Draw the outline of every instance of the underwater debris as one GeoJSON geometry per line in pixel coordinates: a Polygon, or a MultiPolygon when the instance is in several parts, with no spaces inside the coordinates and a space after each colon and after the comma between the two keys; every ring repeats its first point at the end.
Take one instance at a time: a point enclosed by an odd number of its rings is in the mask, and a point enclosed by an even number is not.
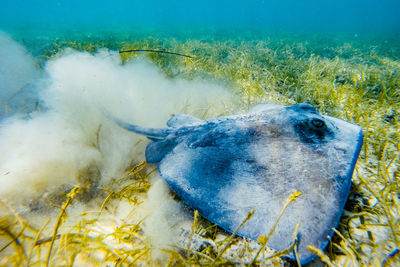
{"type": "Polygon", "coordinates": [[[349,80],[350,79],[346,76],[348,75],[342,74],[337,74],[335,77],[334,83],[336,84],[340,84],[342,85],[346,84],[349,80]]]}
{"type": "Polygon", "coordinates": [[[398,118],[400,114],[400,113],[392,108],[391,109],[384,117],[384,120],[389,123],[393,123],[392,124],[396,122],[397,120],[398,122],[398,118]]]}
{"type": "Polygon", "coordinates": [[[130,49],[132,50],[127,50],[119,51],[120,54],[124,53],[139,52],[148,52],[155,53],[168,54],[172,55],[181,56],[189,58],[193,58],[192,56],[179,53],[167,51],[162,50],[148,49],[130,49]]]}

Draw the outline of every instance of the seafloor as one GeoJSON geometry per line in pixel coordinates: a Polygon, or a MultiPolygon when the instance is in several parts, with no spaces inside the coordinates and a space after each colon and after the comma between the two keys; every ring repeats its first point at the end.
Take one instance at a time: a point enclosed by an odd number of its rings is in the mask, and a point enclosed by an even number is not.
{"type": "MultiPolygon", "coordinates": [[[[123,60],[139,57],[145,57],[158,65],[167,76],[191,79],[200,75],[210,79],[227,81],[240,99],[239,107],[246,108],[261,102],[272,102],[286,105],[305,102],[315,105],[321,113],[340,118],[362,126],[365,138],[363,147],[354,173],[352,191],[333,240],[325,251],[314,251],[327,266],[394,266],[400,262],[400,203],[399,199],[400,169],[400,39],[386,36],[337,36],[274,34],[243,35],[239,38],[233,33],[215,33],[194,38],[183,33],[172,38],[159,32],[153,36],[112,34],[105,35],[89,34],[83,37],[79,34],[47,35],[17,38],[42,65],[66,47],[93,52],[100,48],[107,48],[112,50],[155,49],[174,52],[192,56],[192,58],[168,54],[139,52],[120,54],[123,60]]],[[[164,265],[176,266],[189,265],[230,265],[239,264],[241,255],[224,256],[224,251],[241,241],[237,238],[228,238],[217,243],[215,248],[205,247],[198,251],[190,247],[165,249],[166,257],[154,260],[151,246],[143,234],[140,223],[136,225],[126,224],[122,221],[110,221],[110,214],[122,203],[135,206],[151,186],[147,177],[154,170],[144,163],[138,164],[144,159],[133,159],[134,163],[120,180],[108,188],[102,188],[103,204],[96,208],[109,216],[87,217],[87,213],[78,218],[74,218],[75,225],[64,229],[64,222],[68,221],[67,211],[76,194],[73,190],[67,195],[60,196],[59,217],[56,224],[39,228],[30,225],[28,221],[11,210],[8,217],[0,220],[0,237],[3,241],[0,250],[1,264],[40,266],[49,263],[54,266],[72,266],[78,262],[85,262],[91,266],[164,265]],[[98,226],[104,220],[114,227],[114,231],[100,231],[98,226]]],[[[218,230],[197,216],[191,230],[213,241],[218,230]]],[[[281,265],[281,261],[274,260],[270,264],[281,265]]],[[[266,264],[255,259],[255,264],[266,264]]],[[[82,198],[75,201],[86,201],[82,198]]]]}

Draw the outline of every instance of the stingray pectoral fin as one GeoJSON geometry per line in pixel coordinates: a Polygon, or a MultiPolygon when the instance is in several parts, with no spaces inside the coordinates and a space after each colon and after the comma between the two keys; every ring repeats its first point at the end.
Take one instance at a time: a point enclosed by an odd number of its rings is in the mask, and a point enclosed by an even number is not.
{"type": "Polygon", "coordinates": [[[174,139],[163,139],[165,140],[156,141],[152,142],[147,145],[145,153],[147,163],[156,163],[161,161],[165,156],[167,154],[172,151],[173,148],[175,147],[176,143],[174,139]]]}
{"type": "Polygon", "coordinates": [[[178,127],[186,125],[189,125],[202,122],[203,121],[199,119],[189,115],[183,114],[177,114],[175,115],[167,121],[167,126],[172,127],[178,127]]]}

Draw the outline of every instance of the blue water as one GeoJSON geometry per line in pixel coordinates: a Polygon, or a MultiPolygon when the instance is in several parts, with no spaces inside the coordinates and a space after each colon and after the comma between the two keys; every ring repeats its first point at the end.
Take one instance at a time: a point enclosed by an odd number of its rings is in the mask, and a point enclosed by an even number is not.
{"type": "Polygon", "coordinates": [[[10,32],[15,31],[46,31],[71,30],[83,32],[87,31],[116,30],[136,31],[147,30],[192,31],[225,30],[236,31],[240,35],[241,31],[290,31],[334,33],[340,32],[358,35],[375,33],[380,34],[398,35],[400,31],[400,0],[365,0],[361,1],[329,0],[307,0],[303,1],[293,0],[251,0],[247,1],[231,0],[188,0],[184,1],[174,0],[155,0],[151,1],[125,0],[100,0],[96,1],[68,0],[63,1],[45,0],[38,1],[26,0],[0,0],[0,29],[10,32]]]}

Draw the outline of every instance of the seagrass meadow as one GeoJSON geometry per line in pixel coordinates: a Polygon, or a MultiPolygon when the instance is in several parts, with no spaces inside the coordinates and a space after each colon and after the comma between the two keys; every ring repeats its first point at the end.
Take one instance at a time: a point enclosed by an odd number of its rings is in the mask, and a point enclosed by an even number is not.
{"type": "MultiPolygon", "coordinates": [[[[102,48],[117,51],[154,49],[188,55],[192,57],[153,52],[141,52],[121,53],[122,64],[138,58],[144,58],[156,64],[169,79],[179,78],[190,80],[200,76],[221,83],[228,84],[237,101],[225,110],[226,114],[241,110],[245,110],[258,103],[269,102],[286,105],[307,102],[317,107],[320,113],[343,119],[362,126],[364,135],[364,144],[352,179],[352,190],[343,215],[330,244],[325,251],[310,247],[325,266],[398,266],[400,261],[400,40],[383,36],[344,36],[332,37],[280,34],[235,37],[233,33],[216,33],[212,36],[186,38],[184,34],[171,38],[159,32],[152,37],[136,35],[113,35],[106,39],[95,34],[84,37],[70,33],[65,35],[38,37],[24,37],[19,40],[42,66],[49,60],[56,58],[67,48],[93,53],[102,48]]],[[[82,170],[77,183],[46,197],[46,209],[54,210],[51,217],[39,208],[32,208],[31,213],[46,217],[42,225],[32,224],[28,217],[1,200],[0,237],[0,265],[5,266],[240,266],[285,266],[285,261],[279,257],[286,252],[268,250],[268,237],[260,237],[258,247],[253,242],[229,235],[199,216],[196,211],[187,211],[192,216],[187,243],[182,245],[161,248],[162,257],[155,257],[154,248],[142,228],[142,222],[133,224],[123,218],[135,215],[152,186],[151,177],[157,174],[156,166],[145,163],[143,158],[130,158],[130,166],[121,177],[115,177],[106,185],[98,186],[96,180],[101,174],[94,165],[82,170]],[[91,197],[97,199],[86,209],[70,215],[76,203],[87,203],[91,197]],[[195,236],[212,241],[214,245],[195,246],[191,243],[195,236]],[[121,217],[121,207],[130,212],[121,217]]],[[[296,200],[294,195],[288,202],[296,200]]]]}

